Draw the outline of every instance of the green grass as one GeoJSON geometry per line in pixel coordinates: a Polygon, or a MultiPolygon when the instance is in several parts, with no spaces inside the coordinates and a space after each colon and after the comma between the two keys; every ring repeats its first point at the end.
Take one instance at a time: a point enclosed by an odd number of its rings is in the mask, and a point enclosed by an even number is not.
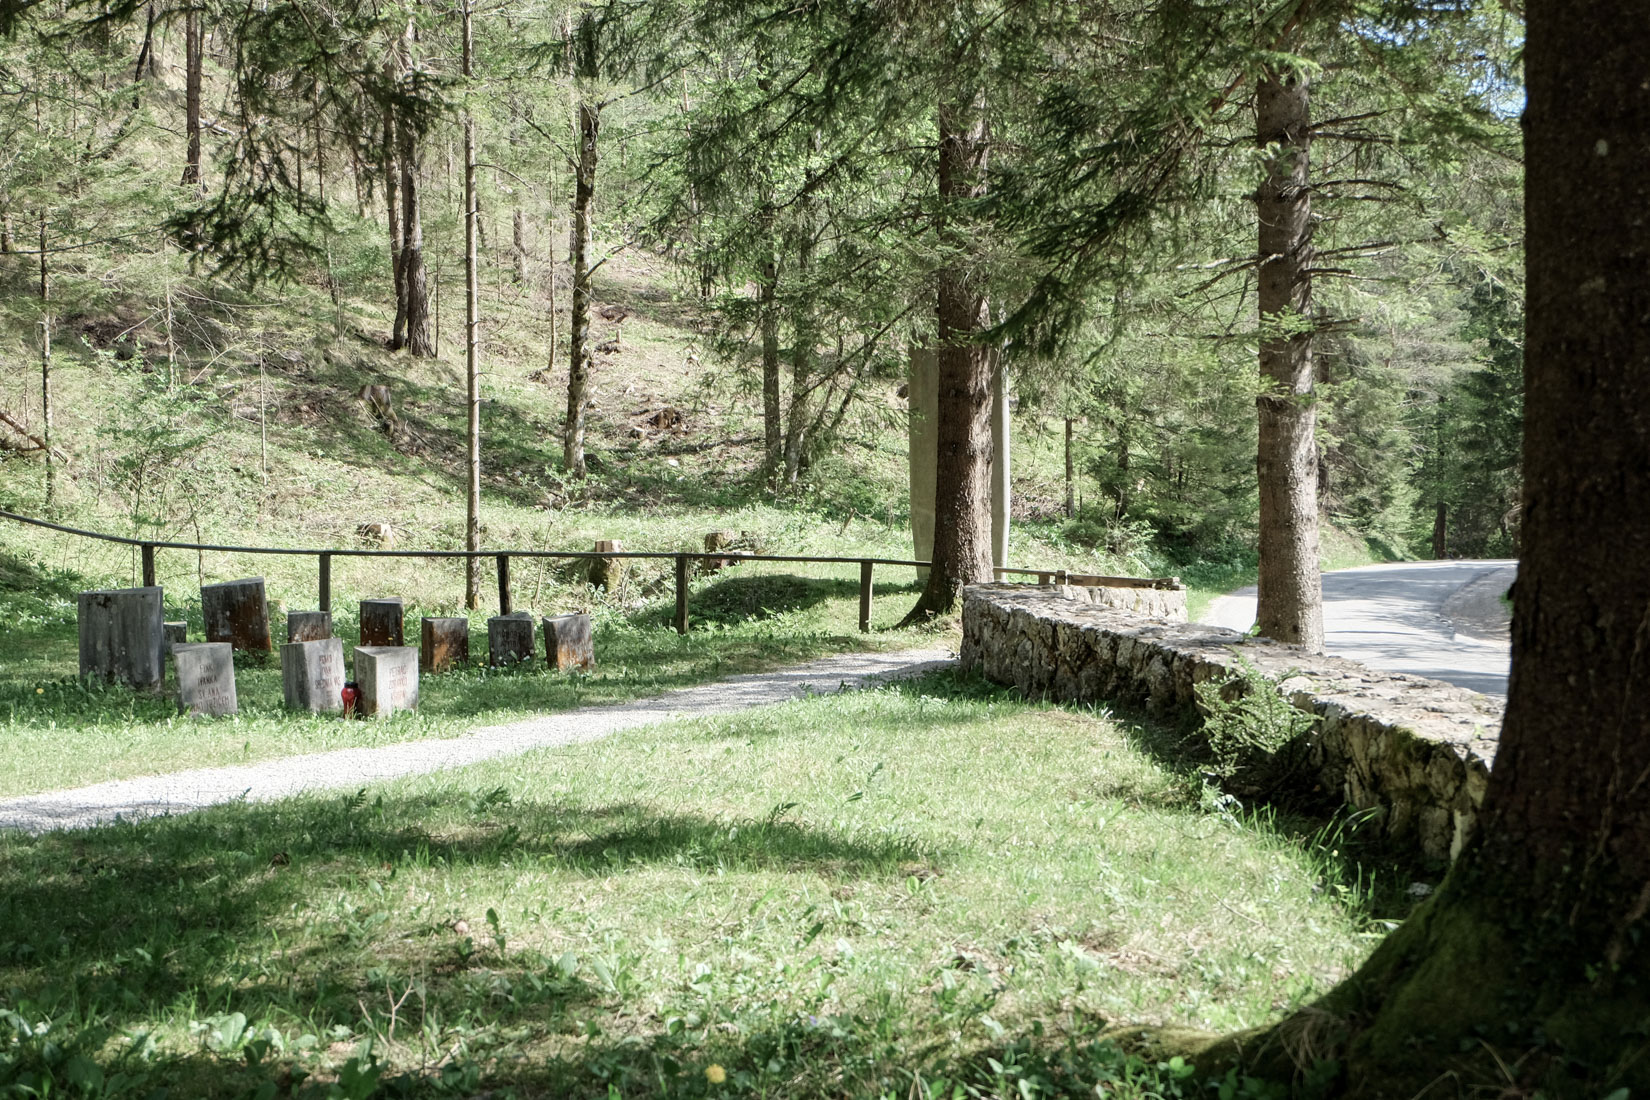
{"type": "Polygon", "coordinates": [[[1224,1030],[1258,1023],[1321,994],[1363,959],[1384,929],[1370,894],[1329,850],[1260,818],[1225,811],[1138,745],[1155,736],[1099,713],[1016,702],[1010,693],[946,674],[909,684],[622,733],[609,739],[372,788],[358,795],[227,806],[182,817],[43,837],[0,836],[0,1087],[85,1096],[368,1096],[511,1096],[1095,1096],[1176,1096],[1196,1085],[1196,1073],[1128,1058],[1097,1038],[1107,1022],[1154,1022],[1224,1030]]]}
{"type": "MultiPolygon", "coordinates": [[[[857,576],[804,578],[778,572],[781,566],[753,563],[696,581],[689,606],[695,629],[681,637],[669,626],[673,601],[656,600],[627,615],[583,588],[585,604],[595,615],[596,671],[566,675],[543,668],[493,670],[478,664],[485,654],[485,613],[472,616],[472,668],[422,678],[420,708],[377,722],[288,712],[283,705],[278,657],[237,656],[238,716],[216,720],[179,717],[174,700],[79,681],[74,592],[88,583],[75,575],[44,570],[0,554],[0,611],[13,625],[0,640],[0,797],[188,768],[247,762],[300,753],[453,736],[472,728],[575,707],[618,702],[737,673],[761,670],[846,650],[943,645],[953,640],[947,629],[904,631],[889,630],[916,599],[911,585],[887,585],[873,601],[873,634],[857,633],[857,576]]],[[[343,639],[357,635],[352,602],[339,601],[334,630],[343,639]]],[[[408,640],[415,640],[419,614],[452,614],[453,607],[412,605],[407,612],[408,640]]],[[[197,599],[172,610],[190,620],[191,638],[202,636],[197,599]]],[[[273,632],[284,639],[284,623],[277,618],[273,632]]]]}

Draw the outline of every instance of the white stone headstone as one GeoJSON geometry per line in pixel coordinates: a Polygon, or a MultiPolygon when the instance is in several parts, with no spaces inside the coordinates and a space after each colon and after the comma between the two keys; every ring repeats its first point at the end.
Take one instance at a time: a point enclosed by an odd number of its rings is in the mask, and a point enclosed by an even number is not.
{"type": "Polygon", "coordinates": [[[222,716],[238,713],[238,704],[233,659],[233,647],[229,642],[176,643],[171,650],[180,712],[200,716],[222,716]]]}
{"type": "Polygon", "coordinates": [[[359,705],[362,714],[369,716],[387,716],[397,711],[417,708],[419,687],[418,648],[405,646],[357,646],[354,651],[354,678],[361,693],[359,705]]]}
{"type": "Polygon", "coordinates": [[[320,713],[342,711],[342,689],[346,678],[341,639],[328,638],[316,640],[292,642],[281,646],[282,680],[285,705],[291,709],[320,713]]]}

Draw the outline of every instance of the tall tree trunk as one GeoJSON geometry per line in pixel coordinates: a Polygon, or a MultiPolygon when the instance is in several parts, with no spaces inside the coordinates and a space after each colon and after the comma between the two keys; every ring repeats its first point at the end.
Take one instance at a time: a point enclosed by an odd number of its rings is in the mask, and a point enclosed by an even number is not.
{"type": "Polygon", "coordinates": [[[1012,499],[1010,453],[1010,414],[1002,349],[993,346],[988,352],[991,381],[991,468],[990,472],[992,565],[999,570],[1008,565],[1007,550],[1011,521],[1012,499]]]}
{"type": "MultiPolygon", "coordinates": [[[[466,321],[465,355],[467,386],[467,500],[466,549],[473,553],[480,550],[481,433],[479,282],[478,249],[477,155],[476,124],[473,112],[466,101],[463,120],[464,164],[466,321]]],[[[473,32],[470,0],[463,0],[461,6],[463,75],[468,83],[473,76],[473,32]]],[[[466,608],[473,610],[480,608],[480,560],[472,555],[466,559],[466,608]]]]}
{"type": "Polygon", "coordinates": [[[1309,654],[1323,651],[1317,500],[1316,416],[1311,332],[1311,267],[1313,255],[1309,184],[1309,94],[1304,73],[1268,73],[1257,88],[1257,137],[1268,158],[1268,176],[1257,191],[1260,266],[1258,280],[1261,392],[1257,399],[1259,434],[1257,462],[1259,489],[1259,572],[1258,629],[1263,636],[1302,646],[1309,654]]]}
{"type": "Polygon", "coordinates": [[[395,312],[389,348],[393,351],[405,346],[406,304],[404,270],[401,263],[402,241],[399,212],[399,168],[395,152],[394,122],[390,110],[384,111],[382,159],[392,274],[395,299],[395,312]]]}
{"type": "Polygon", "coordinates": [[[397,124],[399,153],[402,243],[400,258],[405,306],[405,346],[414,357],[434,357],[435,349],[431,333],[428,279],[424,256],[419,179],[421,160],[418,137],[411,126],[402,121],[397,124]]]}
{"type": "Polygon", "coordinates": [[[954,209],[957,203],[983,195],[987,148],[983,109],[977,102],[957,106],[945,103],[939,111],[938,189],[941,207],[941,237],[958,257],[938,272],[937,423],[934,550],[926,586],[904,623],[919,622],[955,610],[964,585],[992,580],[988,477],[990,461],[990,371],[987,353],[977,334],[987,325],[986,298],[977,266],[961,262],[970,235],[954,209]]]}
{"type": "Polygon", "coordinates": [[[185,112],[186,160],[181,179],[181,184],[199,188],[203,181],[201,166],[201,98],[203,47],[202,17],[199,8],[192,5],[185,13],[185,112]]]}
{"type": "Polygon", "coordinates": [[[13,216],[9,211],[0,216],[0,254],[10,254],[16,250],[13,223],[13,216]]]}
{"type": "Polygon", "coordinates": [[[1363,967],[1308,1014],[1242,1043],[1248,1059],[1280,1051],[1309,1027],[1315,1056],[1341,1060],[1343,1096],[1409,1097],[1436,1090],[1561,1097],[1650,1096],[1644,1021],[1650,1017],[1650,508],[1623,504],[1650,496],[1650,208],[1650,85],[1644,78],[1650,31],[1641,0],[1529,0],[1525,61],[1528,95],[1525,117],[1528,300],[1523,468],[1524,539],[1512,633],[1512,669],[1503,728],[1476,832],[1438,892],[1383,942],[1363,967]]]}
{"type": "Polygon", "coordinates": [[[810,274],[812,255],[812,230],[804,215],[804,227],[799,243],[797,258],[798,279],[802,289],[794,307],[791,392],[784,437],[784,484],[791,488],[798,484],[807,440],[806,435],[810,414],[810,396],[819,336],[814,313],[808,300],[807,280],[810,274]]]}
{"type": "Polygon", "coordinates": [[[1067,416],[1064,420],[1064,470],[1065,484],[1064,513],[1067,518],[1073,517],[1075,512],[1075,504],[1074,489],[1075,485],[1073,448],[1074,418],[1067,416]]]}
{"type": "Polygon", "coordinates": [[[39,220],[39,274],[38,291],[41,309],[41,389],[43,422],[41,436],[45,466],[45,503],[50,510],[55,500],[55,468],[52,448],[54,415],[52,393],[51,346],[51,325],[48,256],[48,213],[42,209],[39,220]]]}
{"type": "Polygon", "coordinates": [[[157,52],[154,47],[154,32],[158,16],[155,4],[151,1],[145,7],[145,31],[134,67],[134,90],[132,104],[134,111],[141,106],[141,88],[137,86],[147,79],[153,79],[158,72],[157,52]]]}
{"type": "Polygon", "coordinates": [[[514,281],[519,284],[526,284],[528,277],[528,250],[526,240],[526,217],[523,210],[517,206],[512,212],[512,252],[514,281]]]}
{"type": "Polygon", "coordinates": [[[1432,535],[1431,555],[1434,560],[1441,560],[1446,557],[1447,547],[1447,516],[1448,504],[1441,500],[1436,503],[1434,524],[1432,535]]]}
{"type": "Polygon", "coordinates": [[[781,407],[780,346],[779,342],[780,318],[776,298],[778,267],[773,248],[770,212],[767,216],[766,250],[759,277],[759,321],[761,337],[761,360],[763,395],[764,453],[765,478],[771,485],[777,481],[783,457],[781,407]]]}
{"type": "Polygon", "coordinates": [[[564,425],[564,467],[573,477],[582,478],[586,473],[584,442],[587,398],[592,357],[590,342],[590,219],[598,157],[597,143],[600,121],[598,105],[583,100],[578,107],[579,148],[575,168],[575,181],[569,251],[572,280],[571,311],[569,330],[569,377],[567,410],[564,425]]]}

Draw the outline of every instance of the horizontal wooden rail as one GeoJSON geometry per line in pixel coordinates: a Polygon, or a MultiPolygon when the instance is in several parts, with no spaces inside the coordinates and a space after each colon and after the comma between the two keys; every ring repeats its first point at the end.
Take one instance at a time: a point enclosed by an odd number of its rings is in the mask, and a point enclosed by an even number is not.
{"type": "MultiPolygon", "coordinates": [[[[72,527],[0,509],[0,518],[81,537],[141,548],[143,585],[152,586],[156,583],[155,552],[161,549],[236,554],[306,556],[317,557],[319,609],[330,612],[332,603],[332,559],[337,556],[442,559],[472,559],[492,556],[495,560],[501,613],[508,616],[512,609],[510,558],[514,557],[562,559],[668,559],[674,562],[676,608],[673,623],[680,634],[688,631],[689,562],[694,559],[728,562],[762,562],[859,565],[860,569],[859,623],[861,631],[869,631],[873,567],[879,565],[925,569],[932,565],[929,561],[873,557],[774,555],[729,550],[707,551],[654,551],[444,550],[268,547],[160,541],[114,535],[72,527]]],[[[1106,587],[1179,588],[1178,578],[1129,578],[1074,574],[1066,571],[999,567],[993,573],[1036,576],[1041,584],[1055,583],[1106,587]]]]}

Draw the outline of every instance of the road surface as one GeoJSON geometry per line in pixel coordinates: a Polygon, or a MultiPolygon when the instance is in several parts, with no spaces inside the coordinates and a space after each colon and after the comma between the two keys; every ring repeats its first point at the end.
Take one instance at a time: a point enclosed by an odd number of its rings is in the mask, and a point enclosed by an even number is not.
{"type": "MultiPolygon", "coordinates": [[[[1516,575],[1516,561],[1480,560],[1383,564],[1323,574],[1326,651],[1381,670],[1426,676],[1504,699],[1511,650],[1500,598],[1516,575]]],[[[1247,631],[1255,620],[1256,590],[1252,587],[1212,601],[1203,622],[1247,631]]]]}

